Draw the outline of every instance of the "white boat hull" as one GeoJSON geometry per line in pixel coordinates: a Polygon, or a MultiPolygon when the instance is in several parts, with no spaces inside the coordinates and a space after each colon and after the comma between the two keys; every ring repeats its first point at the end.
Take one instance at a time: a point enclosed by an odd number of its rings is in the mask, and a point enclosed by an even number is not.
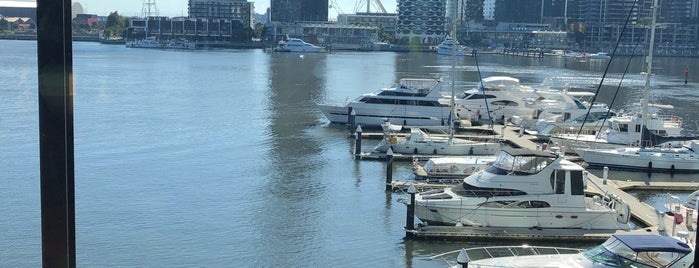
{"type": "MultiPolygon", "coordinates": [[[[448,119],[450,111],[450,107],[427,107],[411,106],[410,109],[396,105],[377,104],[377,105],[366,104],[361,107],[353,107],[355,114],[355,124],[365,126],[377,127],[383,123],[384,119],[388,119],[391,124],[398,125],[425,126],[444,126],[448,124],[448,119]]],[[[342,104],[318,104],[319,109],[330,122],[344,124],[348,123],[348,107],[350,107],[350,103],[342,104]]]]}
{"type": "Polygon", "coordinates": [[[576,149],[576,153],[586,162],[591,166],[600,167],[605,167],[620,169],[658,171],[685,172],[699,172],[699,154],[682,148],[644,149],[629,147],[620,148],[604,150],[596,149],[576,149]]]}
{"type": "MultiPolygon", "coordinates": [[[[596,211],[574,206],[568,207],[528,208],[507,208],[485,207],[480,204],[484,202],[494,202],[500,200],[512,200],[507,198],[492,198],[488,200],[481,198],[469,200],[463,199],[459,204],[431,206],[429,200],[420,201],[416,207],[416,216],[431,225],[448,225],[453,226],[458,223],[466,226],[516,228],[531,227],[565,229],[586,229],[607,230],[630,229],[629,225],[616,222],[617,212],[609,209],[601,209],[596,211]],[[527,209],[527,213],[522,212],[527,209]],[[535,214],[532,210],[536,210],[535,214]]],[[[548,197],[538,195],[535,200],[545,200],[557,198],[554,194],[548,197]]],[[[593,202],[590,198],[589,202],[593,202]]]]}

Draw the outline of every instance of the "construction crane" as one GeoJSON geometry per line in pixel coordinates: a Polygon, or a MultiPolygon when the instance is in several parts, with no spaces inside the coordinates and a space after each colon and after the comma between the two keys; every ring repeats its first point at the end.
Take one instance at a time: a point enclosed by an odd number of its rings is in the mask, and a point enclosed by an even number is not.
{"type": "Polygon", "coordinates": [[[155,0],[144,0],[143,2],[141,15],[143,18],[147,18],[153,16],[158,16],[158,10],[156,5],[155,0]]]}
{"type": "Polygon", "coordinates": [[[371,11],[370,7],[374,6],[374,9],[378,11],[375,13],[387,13],[385,9],[380,0],[358,0],[355,4],[354,12],[356,13],[361,12],[365,9],[367,13],[371,13],[371,11]]]}
{"type": "Polygon", "coordinates": [[[339,4],[337,4],[336,0],[330,0],[330,4],[329,8],[331,9],[335,9],[335,11],[339,14],[345,14],[343,10],[341,9],[339,4]]]}

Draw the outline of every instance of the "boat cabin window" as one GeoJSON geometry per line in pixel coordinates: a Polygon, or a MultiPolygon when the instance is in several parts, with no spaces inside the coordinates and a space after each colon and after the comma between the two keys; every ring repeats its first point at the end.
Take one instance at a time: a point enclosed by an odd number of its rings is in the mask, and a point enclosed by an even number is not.
{"type": "Polygon", "coordinates": [[[504,100],[498,100],[500,101],[495,101],[491,102],[492,105],[507,106],[519,106],[519,103],[515,102],[516,101],[504,100]]]}
{"type": "Polygon", "coordinates": [[[636,133],[640,133],[641,131],[641,125],[637,125],[639,124],[635,125],[635,131],[636,133]]]}
{"type": "Polygon", "coordinates": [[[584,195],[584,182],[583,171],[581,170],[572,170],[574,171],[570,171],[571,183],[571,194],[574,195],[584,195]]]}
{"type": "Polygon", "coordinates": [[[451,190],[456,194],[463,197],[482,197],[489,198],[499,196],[511,196],[526,195],[526,192],[518,190],[503,188],[489,188],[473,186],[465,182],[460,185],[453,186],[451,190]]]}
{"type": "Polygon", "coordinates": [[[564,170],[557,170],[554,172],[552,172],[550,179],[552,190],[553,190],[555,194],[564,194],[565,192],[565,177],[566,171],[564,170]]]}
{"type": "Polygon", "coordinates": [[[498,157],[492,165],[486,169],[487,172],[502,175],[508,174],[523,175],[528,175],[537,174],[545,168],[555,160],[554,158],[534,155],[523,155],[513,156],[503,151],[498,156],[498,157]]]}
{"type": "Polygon", "coordinates": [[[585,257],[592,261],[610,267],[637,267],[641,268],[660,267],[667,267],[686,255],[678,252],[656,251],[646,251],[636,252],[620,241],[611,238],[603,244],[590,249],[582,253],[585,257]]]}
{"type": "Polygon", "coordinates": [[[578,108],[579,109],[587,109],[587,108],[581,101],[577,99],[573,99],[573,100],[578,108]]]}
{"type": "Polygon", "coordinates": [[[628,124],[619,124],[618,126],[618,130],[621,132],[628,132],[628,124]]]}
{"type": "Polygon", "coordinates": [[[496,96],[492,95],[484,95],[480,93],[476,93],[474,94],[468,95],[463,98],[465,100],[471,100],[482,99],[486,98],[487,99],[496,98],[496,96]]]}

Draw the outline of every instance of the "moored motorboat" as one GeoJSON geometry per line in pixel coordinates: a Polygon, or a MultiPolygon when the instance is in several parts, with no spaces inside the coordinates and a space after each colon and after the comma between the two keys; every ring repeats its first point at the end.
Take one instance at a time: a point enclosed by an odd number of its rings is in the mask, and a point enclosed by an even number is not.
{"type": "Polygon", "coordinates": [[[440,254],[431,258],[441,258],[458,254],[456,259],[457,265],[450,267],[466,267],[487,268],[497,267],[506,268],[529,267],[554,267],[558,268],[569,267],[581,268],[606,267],[668,267],[675,268],[692,266],[695,254],[692,247],[685,241],[679,238],[653,234],[614,234],[600,245],[584,250],[569,248],[563,248],[528,246],[513,246],[483,247],[464,249],[440,254]]]}
{"type": "MultiPolygon", "coordinates": [[[[330,122],[337,123],[349,123],[350,107],[355,115],[355,123],[360,124],[364,127],[380,127],[386,118],[392,125],[427,126],[446,126],[452,111],[449,101],[441,90],[449,84],[437,79],[413,78],[402,78],[396,85],[378,90],[372,93],[364,94],[353,100],[348,100],[341,102],[326,102],[318,104],[319,109],[330,122]]],[[[467,119],[471,117],[467,110],[457,105],[456,110],[456,118],[467,119]]]]}
{"type": "Polygon", "coordinates": [[[300,52],[315,53],[323,51],[326,48],[317,45],[306,42],[301,39],[297,38],[286,38],[283,40],[279,41],[277,45],[274,49],[274,51],[281,52],[300,52]]]}
{"type": "Polygon", "coordinates": [[[582,167],[563,158],[563,156],[544,151],[504,148],[492,165],[465,178],[461,184],[449,188],[417,193],[415,215],[422,221],[430,225],[520,228],[614,230],[630,230],[630,210],[627,203],[614,195],[589,195],[585,193],[587,177],[582,167]]]}
{"type": "Polygon", "coordinates": [[[406,136],[400,136],[391,130],[390,122],[387,121],[381,124],[384,129],[384,137],[381,142],[374,147],[374,152],[387,152],[390,148],[394,153],[405,154],[421,154],[444,155],[487,155],[491,156],[500,151],[501,145],[498,141],[479,141],[468,139],[455,138],[450,134],[437,136],[428,133],[417,127],[410,127],[410,133],[406,136]]]}
{"type": "Polygon", "coordinates": [[[436,52],[441,55],[448,55],[463,56],[471,54],[471,49],[459,44],[459,42],[450,36],[446,36],[444,40],[436,47],[436,52]]]}

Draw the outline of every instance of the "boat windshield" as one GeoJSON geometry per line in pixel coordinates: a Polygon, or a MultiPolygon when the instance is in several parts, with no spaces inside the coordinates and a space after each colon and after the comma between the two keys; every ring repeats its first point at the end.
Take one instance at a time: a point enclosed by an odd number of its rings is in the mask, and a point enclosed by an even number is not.
{"type": "Polygon", "coordinates": [[[586,258],[596,263],[611,267],[637,267],[642,268],[649,267],[666,267],[674,263],[687,254],[677,252],[657,251],[646,251],[636,252],[625,244],[618,240],[611,238],[601,245],[594,247],[582,253],[586,258]]]}
{"type": "Polygon", "coordinates": [[[506,152],[502,151],[492,165],[486,169],[487,172],[500,175],[512,174],[513,173],[517,175],[529,175],[536,174],[540,172],[555,160],[555,157],[538,154],[533,154],[513,155],[506,152]]]}

